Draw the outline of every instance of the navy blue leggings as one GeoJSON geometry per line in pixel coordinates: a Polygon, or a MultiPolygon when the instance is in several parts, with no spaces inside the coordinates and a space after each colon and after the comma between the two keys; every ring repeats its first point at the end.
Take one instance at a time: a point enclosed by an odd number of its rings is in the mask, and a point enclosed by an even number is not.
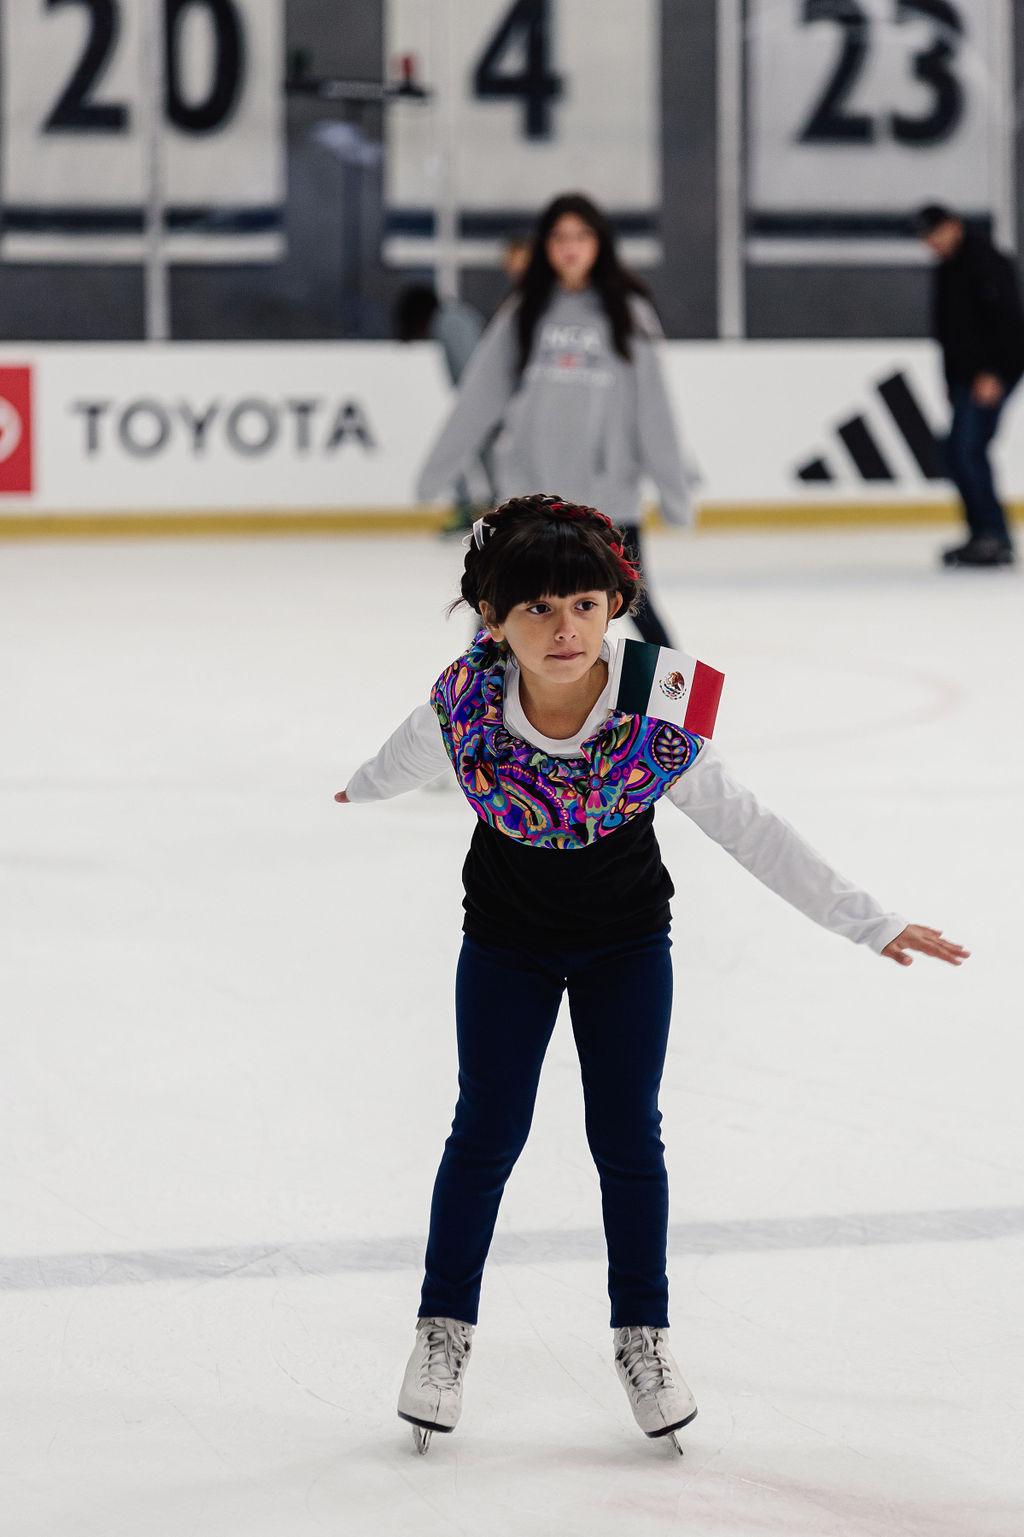
{"type": "Polygon", "coordinates": [[[460,1094],[434,1187],[419,1316],[448,1316],[476,1324],[482,1275],[504,1187],[529,1133],[543,1059],[566,987],[584,1088],[586,1133],[599,1175],[609,1264],[608,1277],[612,1328],[628,1325],[668,1326],[667,1240],[668,1190],[658,1097],[668,1038],[672,997],[671,942],[667,928],[652,935],[608,945],[533,953],[464,939],[455,981],[460,1094]]]}

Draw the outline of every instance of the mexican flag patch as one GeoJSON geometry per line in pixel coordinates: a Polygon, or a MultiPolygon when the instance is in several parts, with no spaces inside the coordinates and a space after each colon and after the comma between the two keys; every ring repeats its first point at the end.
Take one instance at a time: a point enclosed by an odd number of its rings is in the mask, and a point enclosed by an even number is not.
{"type": "Polygon", "coordinates": [[[631,639],[624,639],[619,642],[613,663],[611,679],[612,708],[623,713],[645,715],[666,721],[705,738],[712,737],[724,681],[724,674],[683,652],[631,639]]]}

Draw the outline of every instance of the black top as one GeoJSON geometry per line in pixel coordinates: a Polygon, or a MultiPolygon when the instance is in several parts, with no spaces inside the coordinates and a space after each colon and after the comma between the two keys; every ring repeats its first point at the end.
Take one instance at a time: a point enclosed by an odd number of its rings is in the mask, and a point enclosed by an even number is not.
{"type": "Polygon", "coordinates": [[[608,835],[578,849],[553,849],[533,847],[478,821],[463,869],[465,919],[462,929],[473,938],[493,944],[543,949],[599,946],[620,939],[637,938],[667,927],[670,917],[669,899],[675,894],[671,879],[663,864],[653,825],[653,806],[608,835]]]}
{"type": "Polygon", "coordinates": [[[937,265],[933,298],[933,333],[942,347],[945,374],[948,386],[970,383],[979,372],[996,374],[1011,389],[1024,373],[1024,320],[1015,267],[984,235],[968,229],[955,254],[937,265]]]}

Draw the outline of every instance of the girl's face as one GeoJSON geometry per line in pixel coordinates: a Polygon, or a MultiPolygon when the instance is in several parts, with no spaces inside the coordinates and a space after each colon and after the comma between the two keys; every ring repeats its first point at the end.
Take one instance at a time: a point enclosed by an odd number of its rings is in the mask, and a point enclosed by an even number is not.
{"type": "Polygon", "coordinates": [[[564,288],[577,289],[586,286],[599,252],[599,240],[592,228],[576,215],[567,213],[559,217],[548,235],[545,246],[546,253],[558,280],[564,288]]]}
{"type": "Polygon", "coordinates": [[[622,607],[622,595],[616,591],[609,605],[609,595],[602,589],[563,597],[547,596],[517,605],[508,614],[502,624],[487,622],[494,639],[507,641],[523,670],[553,685],[575,685],[586,676],[598,659],[609,621],[622,607]]]}

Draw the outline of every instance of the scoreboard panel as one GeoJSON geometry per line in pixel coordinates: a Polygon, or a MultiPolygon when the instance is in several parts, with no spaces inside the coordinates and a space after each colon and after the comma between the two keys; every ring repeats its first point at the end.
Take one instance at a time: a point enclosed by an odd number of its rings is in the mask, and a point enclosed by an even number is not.
{"type": "Polygon", "coordinates": [[[1011,110],[1007,97],[1010,21],[1007,0],[746,0],[745,23],[747,251],[752,260],[924,260],[908,229],[908,216],[925,201],[945,202],[1012,241],[1010,166],[1011,110]]]}
{"type": "Polygon", "coordinates": [[[281,255],[285,174],[283,116],[283,0],[164,0],[157,13],[162,32],[164,92],[160,103],[148,100],[150,71],[143,56],[144,9],[139,0],[4,0],[2,11],[2,255],[11,260],[137,260],[141,254],[148,179],[149,122],[155,109],[160,119],[162,186],[169,260],[272,259],[281,255]]]}
{"type": "Polygon", "coordinates": [[[385,257],[397,264],[431,264],[445,240],[462,262],[494,262],[506,234],[528,226],[551,196],[571,189],[586,192],[608,212],[632,261],[659,257],[660,150],[659,5],[655,0],[479,0],[386,0],[385,49],[387,60],[412,55],[427,99],[397,98],[387,110],[385,257]],[[439,226],[448,210],[450,233],[439,226]]]}

